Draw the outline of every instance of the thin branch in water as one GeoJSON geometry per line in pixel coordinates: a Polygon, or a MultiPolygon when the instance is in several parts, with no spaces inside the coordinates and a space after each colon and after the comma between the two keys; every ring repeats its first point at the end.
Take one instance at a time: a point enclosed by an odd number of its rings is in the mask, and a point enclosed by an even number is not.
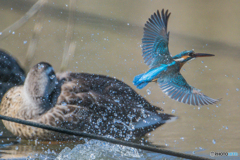
{"type": "Polygon", "coordinates": [[[68,66],[69,61],[74,55],[75,50],[76,46],[75,42],[73,42],[74,30],[74,12],[76,8],[76,0],[70,0],[69,14],[67,30],[66,35],[66,39],[64,49],[62,60],[62,63],[60,67],[60,72],[62,72],[66,70],[68,66]]]}
{"type": "Polygon", "coordinates": [[[12,31],[15,31],[23,25],[33,16],[37,13],[37,12],[47,0],[38,0],[29,10],[24,16],[14,23],[5,29],[1,32],[0,33],[0,41],[7,37],[12,31]]]}
{"type": "MultiPolygon", "coordinates": [[[[33,32],[32,39],[30,41],[27,52],[25,59],[24,67],[26,72],[28,72],[30,68],[31,63],[35,54],[36,49],[39,39],[40,34],[43,27],[42,28],[43,24],[43,21],[45,16],[44,11],[40,10],[37,15],[36,21],[33,32]]],[[[45,5],[42,5],[42,9],[43,7],[45,5]]]]}

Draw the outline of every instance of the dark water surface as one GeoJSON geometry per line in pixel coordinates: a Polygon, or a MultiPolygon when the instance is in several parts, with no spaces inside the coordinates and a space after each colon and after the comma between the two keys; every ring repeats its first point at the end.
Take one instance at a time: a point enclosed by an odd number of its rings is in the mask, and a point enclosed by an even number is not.
{"type": "MultiPolygon", "coordinates": [[[[181,72],[190,85],[200,89],[205,94],[213,98],[222,98],[220,104],[200,107],[189,106],[172,100],[163,94],[156,84],[151,84],[142,90],[136,90],[150,102],[164,109],[166,113],[171,113],[179,117],[175,122],[166,124],[149,134],[149,140],[156,145],[162,145],[171,150],[188,153],[194,153],[201,156],[209,156],[210,151],[227,152],[240,152],[240,109],[239,104],[240,90],[240,1],[211,1],[206,0],[198,1],[173,1],[141,0],[135,1],[123,0],[119,1],[103,0],[78,0],[75,15],[74,40],[77,44],[74,58],[70,60],[69,71],[94,73],[108,75],[122,80],[134,88],[132,81],[134,76],[148,70],[141,57],[141,40],[143,32],[143,26],[152,13],[163,8],[171,10],[171,15],[168,27],[170,33],[170,52],[174,55],[184,50],[193,49],[197,52],[215,54],[216,57],[196,59],[185,65],[181,72]]],[[[51,62],[56,71],[59,71],[65,42],[65,31],[67,27],[69,1],[49,0],[47,4],[43,9],[45,14],[43,27],[32,66],[41,61],[51,62]]],[[[61,150],[66,147],[74,148],[74,144],[36,144],[32,142],[24,141],[19,142],[14,138],[7,139],[10,135],[1,124],[3,134],[0,143],[1,157],[22,158],[37,154],[41,154],[51,157],[56,157],[61,150]]],[[[0,47],[8,51],[18,59],[22,66],[24,66],[25,55],[33,32],[36,16],[33,16],[27,23],[0,42],[0,47]]],[[[0,31],[4,29],[23,16],[36,1],[14,0],[10,1],[0,0],[0,31]]],[[[140,157],[127,157],[135,159],[154,159],[155,154],[142,151],[139,151],[140,157]]],[[[156,159],[163,158],[157,154],[156,159]]]]}

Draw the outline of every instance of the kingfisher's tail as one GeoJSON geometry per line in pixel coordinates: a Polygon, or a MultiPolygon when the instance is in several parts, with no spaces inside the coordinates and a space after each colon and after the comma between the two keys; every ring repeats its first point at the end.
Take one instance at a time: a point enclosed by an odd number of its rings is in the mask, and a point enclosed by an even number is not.
{"type": "Polygon", "coordinates": [[[139,81],[140,79],[145,73],[138,75],[134,77],[133,84],[137,86],[138,89],[141,89],[145,87],[149,82],[145,82],[139,81]]]}

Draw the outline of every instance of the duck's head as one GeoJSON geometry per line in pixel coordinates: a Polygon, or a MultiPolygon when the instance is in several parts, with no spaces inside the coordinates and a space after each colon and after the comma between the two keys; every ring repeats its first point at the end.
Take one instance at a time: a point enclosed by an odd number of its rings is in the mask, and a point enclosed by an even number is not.
{"type": "Polygon", "coordinates": [[[202,53],[196,53],[192,50],[186,50],[188,51],[184,51],[180,53],[177,55],[173,56],[173,58],[175,61],[180,63],[181,65],[181,66],[187,62],[196,58],[201,57],[205,57],[216,56],[212,54],[202,53]]]}
{"type": "Polygon", "coordinates": [[[41,107],[45,110],[47,110],[54,106],[56,104],[58,96],[60,95],[61,89],[61,83],[63,82],[59,82],[56,77],[53,67],[49,64],[45,62],[42,62],[32,67],[27,75],[24,85],[24,90],[27,95],[28,99],[32,103],[35,105],[39,105],[41,107]]]}

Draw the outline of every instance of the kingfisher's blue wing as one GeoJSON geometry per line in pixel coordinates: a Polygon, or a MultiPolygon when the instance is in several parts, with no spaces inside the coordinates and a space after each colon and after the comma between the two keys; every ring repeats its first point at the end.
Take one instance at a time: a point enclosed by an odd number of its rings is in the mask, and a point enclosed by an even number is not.
{"type": "Polygon", "coordinates": [[[142,55],[145,63],[151,68],[158,66],[161,64],[167,64],[172,62],[173,60],[171,56],[170,55],[168,47],[169,39],[169,32],[167,32],[167,25],[170,14],[167,9],[165,13],[163,8],[160,15],[159,11],[158,11],[152,15],[146,23],[144,28],[144,32],[142,40],[142,50],[143,54],[142,55]]]}
{"type": "Polygon", "coordinates": [[[189,85],[180,73],[175,74],[175,75],[168,78],[162,79],[159,78],[158,81],[159,85],[163,92],[171,98],[177,101],[191,105],[197,105],[197,106],[213,104],[219,101],[219,99],[213,99],[207,96],[200,92],[200,90],[193,87],[189,85]]]}

